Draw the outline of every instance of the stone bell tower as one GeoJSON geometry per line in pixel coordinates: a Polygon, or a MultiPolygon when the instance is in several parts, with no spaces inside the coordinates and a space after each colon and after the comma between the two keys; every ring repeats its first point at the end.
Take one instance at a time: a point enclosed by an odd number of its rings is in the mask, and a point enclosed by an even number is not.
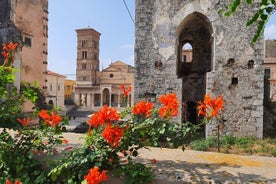
{"type": "MultiPolygon", "coordinates": [[[[172,92],[176,93],[180,101],[184,105],[179,108],[180,113],[176,120],[182,124],[184,119],[197,124],[200,120],[197,116],[197,105],[199,100],[203,100],[204,96],[208,93],[212,96],[222,95],[225,101],[224,109],[220,120],[224,125],[222,131],[222,135],[230,134],[236,136],[254,136],[260,138],[263,136],[263,109],[264,87],[263,52],[263,39],[259,40],[255,45],[251,44],[251,40],[255,33],[254,27],[247,28],[246,23],[257,9],[254,5],[248,6],[241,5],[240,9],[231,17],[226,17],[217,12],[230,2],[225,0],[173,0],[169,1],[165,0],[136,0],[136,29],[135,34],[136,38],[135,49],[135,102],[144,99],[155,101],[162,94],[172,92]],[[188,53],[186,45],[189,45],[188,53]],[[187,60],[190,56],[193,59],[187,60]]],[[[215,134],[216,126],[214,122],[206,125],[205,134],[207,136],[215,134]]]]}

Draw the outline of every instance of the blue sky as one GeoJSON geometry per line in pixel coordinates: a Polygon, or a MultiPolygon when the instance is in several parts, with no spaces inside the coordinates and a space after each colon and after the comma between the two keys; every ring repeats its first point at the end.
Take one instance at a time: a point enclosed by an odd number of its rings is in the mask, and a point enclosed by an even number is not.
{"type": "MultiPolygon", "coordinates": [[[[48,53],[48,69],[66,76],[70,79],[75,79],[76,67],[76,46],[77,36],[75,30],[77,29],[90,27],[101,33],[100,42],[100,69],[105,68],[112,62],[120,60],[133,66],[134,64],[134,56],[135,26],[131,19],[125,6],[123,0],[54,0],[49,2],[49,8],[48,53]]],[[[270,19],[266,27],[265,34],[265,38],[276,39],[276,13],[270,19]]],[[[135,17],[135,0],[125,0],[131,13],[133,18],[135,17]]]]}

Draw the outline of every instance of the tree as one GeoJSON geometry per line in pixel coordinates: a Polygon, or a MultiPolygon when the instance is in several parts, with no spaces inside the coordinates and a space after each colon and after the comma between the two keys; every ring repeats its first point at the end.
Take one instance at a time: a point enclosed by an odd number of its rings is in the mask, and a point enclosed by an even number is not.
{"type": "MultiPolygon", "coordinates": [[[[246,25],[247,27],[252,25],[255,23],[257,23],[257,30],[253,38],[252,39],[252,43],[256,43],[256,42],[261,36],[264,30],[265,26],[271,15],[275,13],[276,9],[276,0],[261,0],[261,2],[254,2],[254,0],[246,0],[246,3],[249,5],[255,3],[258,5],[259,9],[251,18],[251,19],[248,20],[246,25]]],[[[242,2],[242,0],[232,0],[232,1],[225,11],[222,13],[226,16],[230,16],[237,11],[237,10],[239,6],[242,2]]]]}

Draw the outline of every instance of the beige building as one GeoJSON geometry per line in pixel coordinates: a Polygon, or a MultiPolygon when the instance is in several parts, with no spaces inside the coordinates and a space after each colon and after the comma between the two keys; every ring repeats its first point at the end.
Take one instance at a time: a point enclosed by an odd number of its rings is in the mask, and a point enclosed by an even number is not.
{"type": "Polygon", "coordinates": [[[76,81],[74,80],[65,79],[64,88],[64,94],[65,104],[66,106],[66,102],[70,103],[74,101],[74,97],[75,89],[76,81]]]}
{"type": "Polygon", "coordinates": [[[56,73],[49,70],[47,72],[47,87],[46,100],[47,104],[53,105],[55,107],[59,107],[63,108],[64,106],[64,94],[65,79],[66,77],[57,73],[56,73]]]}
{"type": "MultiPolygon", "coordinates": [[[[115,62],[105,69],[99,72],[99,47],[100,33],[95,30],[91,28],[85,28],[76,30],[77,34],[77,60],[76,77],[75,98],[75,102],[77,105],[87,107],[91,109],[105,105],[118,107],[122,107],[126,104],[123,103],[123,95],[120,87],[123,83],[126,87],[133,86],[133,75],[134,71],[133,67],[124,63],[120,61],[115,62]]],[[[132,105],[133,101],[131,93],[128,97],[128,105],[132,105]]]]}
{"type": "Polygon", "coordinates": [[[265,43],[265,56],[264,63],[265,73],[265,77],[268,78],[269,86],[268,92],[269,96],[269,97],[272,101],[276,101],[276,40],[266,40],[265,43]]]}
{"type": "MultiPolygon", "coordinates": [[[[16,86],[20,86],[20,81],[26,81],[32,83],[35,81],[37,81],[42,89],[46,90],[47,57],[47,49],[48,27],[48,0],[20,0],[22,1],[14,0],[1,0],[0,5],[0,44],[9,42],[10,41],[19,43],[19,47],[15,56],[15,67],[19,69],[16,75],[16,86]]],[[[24,107],[25,111],[31,111],[32,105],[27,103],[24,107]]]]}

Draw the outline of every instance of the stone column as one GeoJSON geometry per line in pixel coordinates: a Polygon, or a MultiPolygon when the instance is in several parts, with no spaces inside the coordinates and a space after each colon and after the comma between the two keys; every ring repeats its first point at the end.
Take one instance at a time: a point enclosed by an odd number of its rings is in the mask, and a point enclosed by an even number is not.
{"type": "Polygon", "coordinates": [[[91,105],[91,94],[86,94],[87,98],[87,106],[90,107],[91,105]]]}
{"type": "Polygon", "coordinates": [[[111,107],[112,106],[111,102],[111,98],[112,94],[110,91],[109,96],[109,106],[111,107]]]}
{"type": "Polygon", "coordinates": [[[94,107],[95,102],[94,101],[94,94],[91,94],[91,104],[92,102],[91,106],[94,107]]]}
{"type": "Polygon", "coordinates": [[[118,108],[120,108],[120,92],[118,95],[118,108]]]}

